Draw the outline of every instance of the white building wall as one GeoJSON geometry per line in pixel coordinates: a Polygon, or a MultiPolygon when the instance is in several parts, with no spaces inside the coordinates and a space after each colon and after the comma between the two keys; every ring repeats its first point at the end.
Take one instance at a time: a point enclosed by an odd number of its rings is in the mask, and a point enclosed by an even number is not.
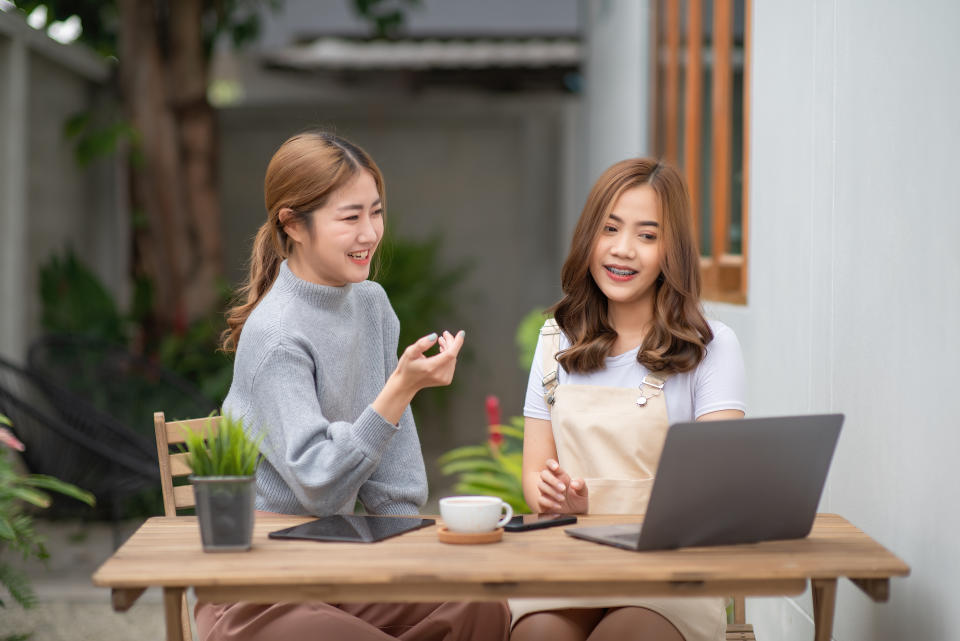
{"type": "MultiPolygon", "coordinates": [[[[954,606],[953,584],[960,567],[960,547],[954,534],[960,524],[960,473],[954,459],[960,450],[958,421],[949,401],[959,380],[955,366],[960,353],[960,251],[960,212],[955,187],[960,131],[958,83],[960,4],[947,0],[918,3],[819,0],[809,3],[755,1],[752,95],[750,286],[747,307],[715,306],[716,315],[735,326],[743,343],[750,380],[750,408],[753,415],[838,411],[848,416],[820,510],[841,514],[912,565],[911,577],[893,580],[890,603],[874,604],[848,582],[840,583],[834,637],[839,640],[958,639],[960,612],[954,606]]],[[[747,618],[755,624],[758,638],[808,639],[812,636],[811,602],[808,594],[792,599],[750,599],[747,618]]]]}
{"type": "MultiPolygon", "coordinates": [[[[960,4],[952,0],[928,0],[924,2],[817,0],[802,2],[753,0],[749,289],[747,306],[708,305],[708,313],[734,326],[743,345],[749,380],[749,413],[754,416],[815,412],[844,412],[846,420],[820,511],[840,513],[906,561],[913,568],[910,578],[892,580],[890,602],[876,605],[846,580],[840,583],[833,637],[840,640],[960,639],[960,610],[954,607],[955,579],[960,572],[960,515],[959,429],[951,401],[960,378],[955,371],[960,351],[960,207],[956,193],[957,151],[960,147],[960,39],[960,4]]],[[[760,638],[788,641],[813,638],[812,607],[809,592],[796,598],[748,599],[747,616],[760,638]]],[[[588,140],[590,158],[621,151],[621,146],[599,136],[588,140]]],[[[587,78],[588,106],[616,89],[587,78]]],[[[633,123],[607,122],[610,131],[633,123]]],[[[625,90],[628,102],[637,91],[625,90]]]]}

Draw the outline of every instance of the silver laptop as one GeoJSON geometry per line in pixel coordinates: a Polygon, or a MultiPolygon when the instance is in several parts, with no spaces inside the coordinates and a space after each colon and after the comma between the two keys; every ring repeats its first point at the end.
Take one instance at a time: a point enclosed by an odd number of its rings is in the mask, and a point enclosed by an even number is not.
{"type": "Polygon", "coordinates": [[[651,550],[695,546],[722,545],[781,539],[803,538],[810,532],[844,417],[838,414],[677,423],[669,428],[643,523],[574,528],[564,531],[571,536],[631,550],[651,550]]]}

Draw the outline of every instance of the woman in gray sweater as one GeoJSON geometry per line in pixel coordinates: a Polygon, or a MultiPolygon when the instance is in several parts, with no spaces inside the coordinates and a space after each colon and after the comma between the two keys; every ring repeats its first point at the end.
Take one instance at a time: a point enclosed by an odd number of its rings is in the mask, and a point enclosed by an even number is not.
{"type": "MultiPolygon", "coordinates": [[[[264,187],[268,219],[255,237],[248,281],[240,293],[247,301],[230,310],[222,347],[236,353],[233,381],[222,411],[242,420],[256,435],[263,434],[263,458],[257,470],[257,510],[289,514],[322,515],[352,512],[358,499],[373,514],[416,514],[428,497],[424,463],[409,403],[421,388],[450,384],[465,332],[426,335],[396,356],[400,324],[381,286],[366,279],[384,230],[384,183],[378,167],[362,149],[327,132],[307,132],[290,138],[277,150],[267,169],[264,187]],[[438,354],[424,354],[436,343],[438,354]]],[[[503,603],[360,604],[199,604],[195,611],[200,639],[329,639],[504,639],[508,635],[509,613],[503,603]]]]}

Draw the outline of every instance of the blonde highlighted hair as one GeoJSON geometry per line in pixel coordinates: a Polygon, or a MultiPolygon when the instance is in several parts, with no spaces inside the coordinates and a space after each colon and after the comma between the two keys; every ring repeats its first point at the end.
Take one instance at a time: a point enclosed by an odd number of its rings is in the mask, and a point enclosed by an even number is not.
{"type": "Polygon", "coordinates": [[[350,182],[359,172],[366,171],[373,176],[384,210],[386,206],[383,176],[370,156],[361,148],[334,134],[322,131],[307,131],[294,136],[285,141],[274,154],[267,168],[264,183],[264,196],[267,219],[257,232],[253,244],[247,280],[237,292],[236,304],[227,311],[227,328],[221,336],[221,349],[228,352],[236,350],[244,324],[252,311],[269,290],[276,279],[281,262],[288,257],[292,248],[292,241],[284,231],[284,224],[301,221],[312,231],[312,213],[326,203],[330,195],[350,182]],[[281,221],[279,212],[289,208],[293,214],[281,221]]]}

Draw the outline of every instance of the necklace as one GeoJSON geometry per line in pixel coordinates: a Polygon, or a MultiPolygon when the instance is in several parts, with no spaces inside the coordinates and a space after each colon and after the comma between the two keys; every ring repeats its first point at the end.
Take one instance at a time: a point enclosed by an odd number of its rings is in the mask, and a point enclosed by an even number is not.
{"type": "Polygon", "coordinates": [[[646,375],[639,386],[640,394],[634,403],[641,408],[647,405],[648,400],[658,395],[662,392],[664,385],[664,381],[653,375],[646,375]],[[645,385],[651,388],[650,390],[645,390],[645,385]]]}

